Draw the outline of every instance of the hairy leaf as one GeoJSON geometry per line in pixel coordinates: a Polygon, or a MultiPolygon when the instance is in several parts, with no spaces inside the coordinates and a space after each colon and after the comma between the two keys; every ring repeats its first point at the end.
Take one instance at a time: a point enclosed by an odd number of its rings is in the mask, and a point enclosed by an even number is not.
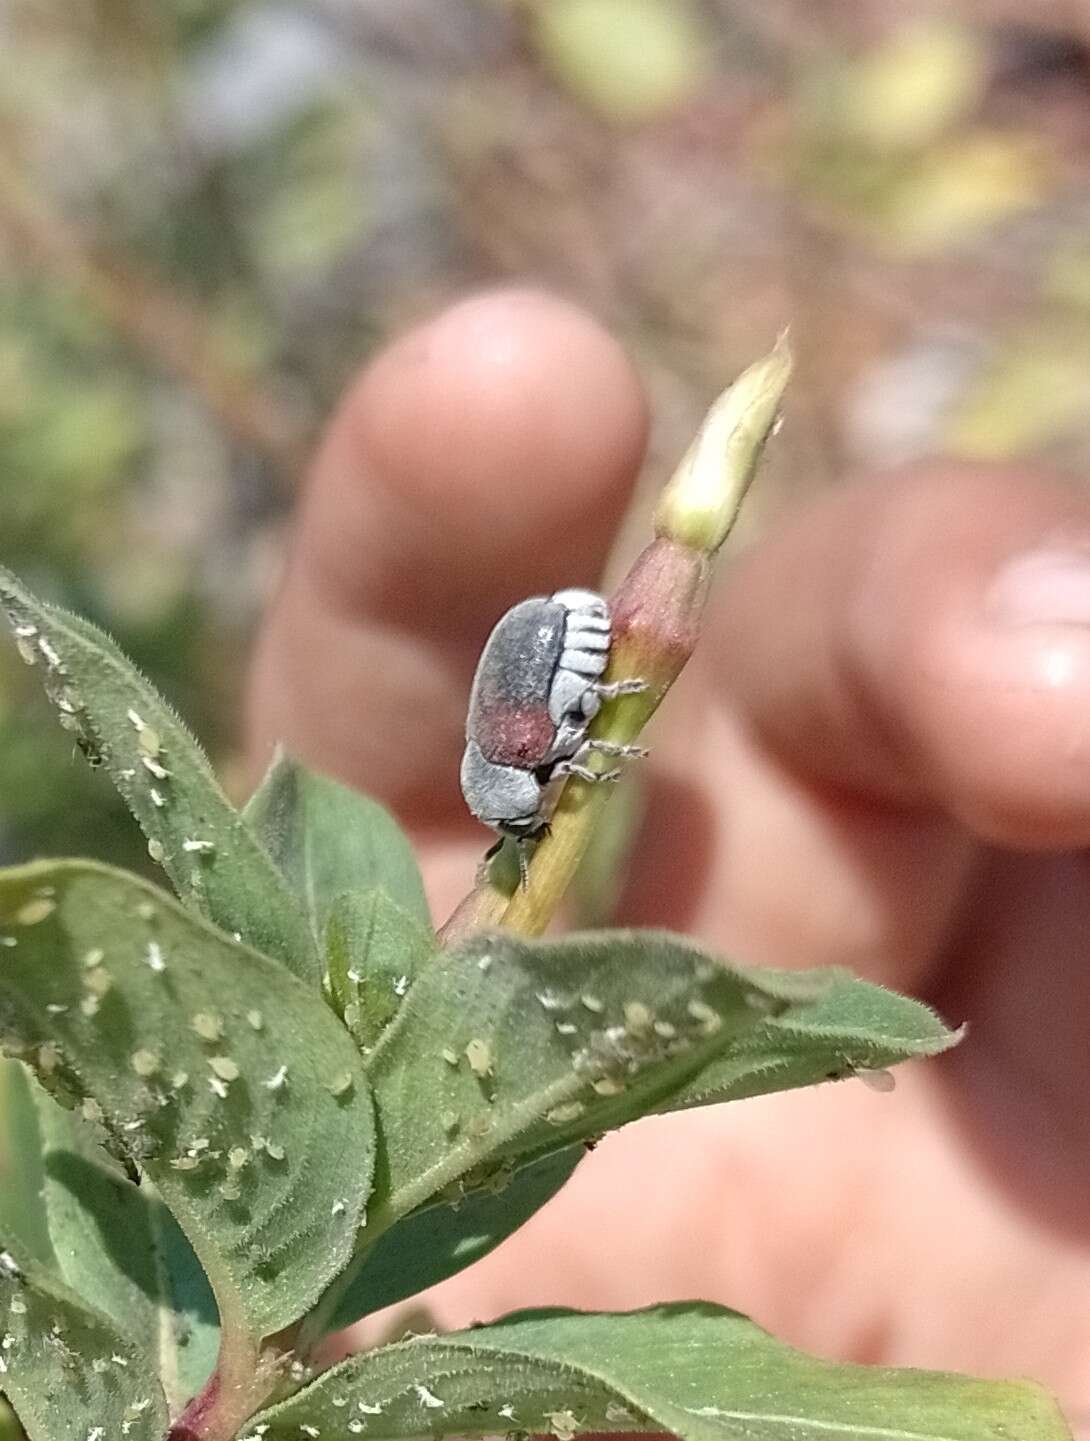
{"type": "Polygon", "coordinates": [[[157,1285],[156,1295],[160,1376],[172,1415],[200,1392],[214,1370],[220,1346],[219,1318],[210,1284],[189,1242],[168,1209],[159,1198],[146,1176],[139,1187],[147,1201],[157,1285]]]}
{"type": "Polygon", "coordinates": [[[934,1055],[957,1041],[961,1033],[951,1033],[926,1006],[896,993],[842,973],[834,973],[829,990],[806,1006],[794,1007],[754,1028],[728,1053],[705,1068],[674,1096],[666,1109],[679,1109],[739,1099],[880,1070],[910,1058],[934,1055]]]}
{"type": "Polygon", "coordinates": [[[225,1333],[261,1338],[298,1318],[348,1259],[367,1196],[373,1157],[373,1113],[367,1084],[351,1039],[319,996],[274,961],[225,939],[147,883],[100,866],[70,862],[35,865],[0,873],[0,1043],[23,1059],[56,1097],[102,1115],[116,1151],[147,1172],[188,1236],[213,1285],[225,1333]]]}
{"type": "Polygon", "coordinates": [[[103,1132],[75,1113],[61,1108],[32,1080],[20,1062],[0,1060],[0,1174],[11,1177],[0,1193],[0,1242],[32,1255],[84,1301],[109,1317],[131,1339],[155,1348],[158,1370],[172,1414],[199,1389],[212,1370],[218,1345],[218,1318],[210,1288],[188,1241],[147,1181],[138,1188],[98,1142],[103,1132]]]}
{"type": "Polygon", "coordinates": [[[503,1165],[523,1161],[628,1122],[665,1102],[741,1036],[794,1001],[820,993],[830,982],[824,976],[732,971],[675,938],[649,932],[575,936],[559,942],[527,942],[497,932],[435,957],[426,967],[369,1060],[383,1145],[375,1198],[380,1224],[404,1214],[457,1180],[477,1184],[503,1165]]]}
{"type": "Polygon", "coordinates": [[[275,761],[243,813],[304,906],[315,940],[320,944],[333,903],[346,892],[381,888],[405,911],[429,928],[429,915],[420,875],[409,842],[385,807],[350,788],[282,756],[275,761]]]}
{"type": "Polygon", "coordinates": [[[105,1437],[126,1437],[130,1441],[162,1441],[167,1421],[166,1405],[149,1352],[102,1314],[83,1302],[53,1274],[25,1256],[6,1250],[0,1252],[0,1383],[15,1408],[30,1441],[105,1441],[105,1437]]]}
{"type": "Polygon", "coordinates": [[[28,1075],[18,1062],[0,1059],[0,1247],[16,1245],[22,1255],[31,1257],[46,1266],[57,1265],[42,1199],[46,1179],[39,1119],[28,1075]]]}
{"type": "Polygon", "coordinates": [[[34,598],[10,573],[0,567],[0,605],[6,610],[23,657],[43,668],[45,687],[64,724],[94,763],[102,764],[147,836],[150,850],[183,900],[226,931],[283,962],[300,977],[319,979],[319,953],[300,906],[252,831],[223,794],[200,747],[177,716],[108,636],[86,621],[34,598]]]}
{"type": "Polygon", "coordinates": [[[706,1303],[688,1303],[623,1314],[523,1313],[488,1326],[435,1339],[417,1338],[349,1359],[291,1399],[256,1419],[265,1441],[297,1441],[303,1423],[309,1435],[391,1441],[420,1436],[483,1436],[505,1431],[550,1433],[560,1441],[585,1432],[667,1432],[688,1441],[994,1441],[1070,1441],[1070,1433],[1052,1399],[1030,1383],[982,1381],[941,1373],[846,1365],[815,1359],[781,1343],[738,1314],[706,1303]]]}
{"type": "Polygon", "coordinates": [[[547,1156],[508,1177],[501,1176],[497,1186],[439,1203],[408,1216],[383,1235],[357,1267],[329,1325],[332,1330],[342,1329],[365,1316],[420,1292],[475,1263],[513,1233],[560,1190],[586,1152],[581,1144],[547,1156]]]}
{"type": "Polygon", "coordinates": [[[332,906],[326,933],[327,977],[332,997],[362,1051],[370,1051],[395,1015],[420,969],[438,948],[433,931],[393,901],[381,887],[369,891],[345,893],[332,906]]]}

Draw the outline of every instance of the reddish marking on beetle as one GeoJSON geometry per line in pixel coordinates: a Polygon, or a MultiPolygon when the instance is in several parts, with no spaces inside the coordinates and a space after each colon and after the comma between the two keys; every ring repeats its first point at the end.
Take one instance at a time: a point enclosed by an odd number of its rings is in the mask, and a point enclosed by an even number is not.
{"type": "Polygon", "coordinates": [[[545,706],[512,705],[494,701],[482,707],[478,735],[478,743],[487,760],[496,764],[513,766],[525,770],[533,769],[540,765],[556,737],[556,729],[545,706]]]}

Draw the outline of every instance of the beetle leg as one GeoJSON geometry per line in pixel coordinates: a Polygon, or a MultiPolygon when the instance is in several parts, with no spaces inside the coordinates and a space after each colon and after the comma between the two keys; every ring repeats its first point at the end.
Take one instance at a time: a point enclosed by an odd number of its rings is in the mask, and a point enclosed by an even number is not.
{"type": "Polygon", "coordinates": [[[500,836],[485,852],[475,874],[475,882],[478,886],[483,883],[488,877],[491,862],[501,849],[504,843],[504,837],[500,836]]]}
{"type": "Polygon", "coordinates": [[[648,749],[640,746],[620,744],[594,738],[585,741],[585,749],[594,750],[607,755],[631,758],[647,758],[650,753],[648,749]]]}
{"type": "Polygon", "coordinates": [[[600,705],[592,679],[561,667],[554,676],[550,688],[548,700],[548,710],[550,718],[558,728],[567,720],[577,722],[581,716],[587,718],[595,714],[600,705]]]}
{"type": "Polygon", "coordinates": [[[585,746],[587,720],[568,715],[564,717],[558,727],[555,739],[541,762],[548,772],[555,761],[572,757],[585,746]]]}
{"type": "Polygon", "coordinates": [[[602,699],[611,699],[623,695],[641,693],[648,689],[648,682],[638,679],[628,679],[611,683],[593,683],[590,688],[602,699]]]}
{"type": "Polygon", "coordinates": [[[574,759],[561,761],[554,768],[553,774],[559,776],[574,775],[585,781],[592,783],[618,781],[623,773],[621,769],[603,772],[596,772],[574,759]]]}

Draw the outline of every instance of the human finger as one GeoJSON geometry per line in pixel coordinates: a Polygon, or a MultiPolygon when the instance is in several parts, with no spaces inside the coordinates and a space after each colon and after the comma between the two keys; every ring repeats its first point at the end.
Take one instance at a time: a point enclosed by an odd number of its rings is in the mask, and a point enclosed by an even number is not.
{"type": "Polygon", "coordinates": [[[719,684],[731,708],[771,756],[804,778],[897,805],[934,807],[988,841],[1024,848],[1064,849],[1090,843],[1090,499],[1077,489],[1022,471],[940,465],[892,479],[853,484],[807,508],[740,563],[725,584],[709,641],[719,684]]]}
{"type": "Polygon", "coordinates": [[[388,802],[412,825],[462,816],[456,783],[466,700],[474,659],[491,625],[507,606],[526,595],[568,585],[595,583],[642,456],[646,424],[641,388],[619,345],[582,311],[538,292],[512,289],[472,297],[396,342],[373,363],[349,392],[329,432],[302,501],[285,580],[263,630],[254,670],[248,719],[252,751],[260,763],[278,741],[299,757],[388,802]]]}

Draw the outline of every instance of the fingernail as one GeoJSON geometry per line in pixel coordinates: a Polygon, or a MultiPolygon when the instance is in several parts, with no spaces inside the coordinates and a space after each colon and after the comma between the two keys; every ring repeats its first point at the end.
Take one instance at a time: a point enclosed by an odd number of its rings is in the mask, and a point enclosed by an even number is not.
{"type": "Polygon", "coordinates": [[[990,592],[988,610],[991,618],[1001,624],[1012,626],[1035,625],[1090,625],[1090,551],[1071,548],[1057,548],[1037,551],[1022,555],[1007,563],[997,576],[990,592]]]}

